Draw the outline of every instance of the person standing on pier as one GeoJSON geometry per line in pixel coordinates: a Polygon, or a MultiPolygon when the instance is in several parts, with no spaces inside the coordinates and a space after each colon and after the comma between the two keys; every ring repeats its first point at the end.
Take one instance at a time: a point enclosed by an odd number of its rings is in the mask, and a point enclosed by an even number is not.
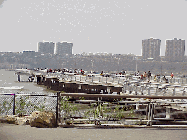
{"type": "Polygon", "coordinates": [[[83,76],[83,70],[81,68],[81,73],[83,76]]]}
{"type": "Polygon", "coordinates": [[[171,78],[175,77],[174,76],[172,72],[171,73],[171,78]]]}
{"type": "Polygon", "coordinates": [[[141,80],[143,80],[143,75],[141,75],[141,80]]]}
{"type": "Polygon", "coordinates": [[[157,76],[155,74],[154,79],[154,81],[157,81],[157,76]]]}
{"type": "Polygon", "coordinates": [[[136,75],[139,76],[139,70],[136,75]]]}
{"type": "Polygon", "coordinates": [[[152,72],[148,71],[148,83],[150,81],[151,73],[152,72]]]}
{"type": "Polygon", "coordinates": [[[143,76],[144,78],[144,79],[145,81],[147,77],[147,73],[145,71],[143,76]]]}

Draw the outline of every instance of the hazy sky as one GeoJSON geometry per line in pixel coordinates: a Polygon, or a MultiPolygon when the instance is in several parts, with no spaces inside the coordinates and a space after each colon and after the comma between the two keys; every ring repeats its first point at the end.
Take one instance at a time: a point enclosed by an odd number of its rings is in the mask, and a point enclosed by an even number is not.
{"type": "Polygon", "coordinates": [[[0,41],[1,41],[0,45],[1,51],[15,51],[32,50],[37,51],[37,42],[46,41],[60,42],[65,41],[73,43],[73,53],[75,54],[85,52],[105,52],[119,54],[119,53],[123,54],[132,53],[136,55],[141,55],[142,41],[143,39],[147,39],[151,37],[161,39],[161,55],[165,55],[165,40],[176,38],[187,40],[187,0],[118,0],[114,1],[110,0],[38,0],[7,0],[2,3],[3,0],[0,0],[0,41]]]}

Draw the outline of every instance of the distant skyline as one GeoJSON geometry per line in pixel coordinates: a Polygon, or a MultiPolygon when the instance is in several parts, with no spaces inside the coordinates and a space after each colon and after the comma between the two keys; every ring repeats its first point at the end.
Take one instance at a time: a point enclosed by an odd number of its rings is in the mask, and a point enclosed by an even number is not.
{"type": "MultiPolygon", "coordinates": [[[[81,0],[62,1],[58,0],[44,0],[46,1],[36,0],[29,1],[23,0],[16,1],[6,0],[0,0],[0,11],[1,25],[0,38],[1,42],[0,47],[0,51],[6,52],[10,51],[17,52],[21,52],[24,50],[30,50],[37,51],[37,43],[44,41],[60,42],[65,41],[73,43],[73,53],[76,54],[85,52],[88,53],[104,52],[116,54],[126,54],[131,53],[137,55],[141,55],[142,44],[142,40],[147,39],[151,37],[156,38],[161,40],[161,55],[165,56],[165,40],[175,38],[187,40],[187,31],[186,27],[187,23],[187,0],[157,0],[152,1],[148,0],[133,0],[107,1],[97,0],[93,1],[81,0]]],[[[186,56],[187,52],[185,52],[186,56]]]]}

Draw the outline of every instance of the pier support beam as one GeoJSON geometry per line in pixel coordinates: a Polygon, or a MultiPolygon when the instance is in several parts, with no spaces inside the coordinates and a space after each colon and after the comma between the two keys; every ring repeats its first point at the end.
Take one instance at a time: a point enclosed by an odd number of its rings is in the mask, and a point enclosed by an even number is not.
{"type": "Polygon", "coordinates": [[[175,96],[175,86],[173,90],[173,95],[171,96],[175,96]]]}
{"type": "Polygon", "coordinates": [[[141,89],[141,95],[143,95],[144,86],[142,84],[141,89]]]}
{"type": "Polygon", "coordinates": [[[37,84],[40,84],[41,80],[41,77],[39,76],[37,76],[37,84]]]}
{"type": "Polygon", "coordinates": [[[137,95],[137,84],[135,84],[135,95],[137,95]]]}
{"type": "Polygon", "coordinates": [[[136,110],[139,110],[139,103],[136,103],[136,110]]]}
{"type": "Polygon", "coordinates": [[[18,80],[20,83],[21,78],[19,74],[18,75],[18,80]]]}
{"type": "Polygon", "coordinates": [[[154,111],[153,113],[154,108],[154,104],[150,102],[150,104],[149,102],[147,109],[148,107],[146,114],[147,115],[146,119],[148,120],[147,125],[148,126],[152,126],[152,121],[154,117],[153,118],[154,114],[154,111]]]}
{"type": "Polygon", "coordinates": [[[148,87],[148,95],[150,95],[150,87],[148,87]]]}
{"type": "Polygon", "coordinates": [[[166,118],[170,118],[170,108],[166,108],[166,118]]]}

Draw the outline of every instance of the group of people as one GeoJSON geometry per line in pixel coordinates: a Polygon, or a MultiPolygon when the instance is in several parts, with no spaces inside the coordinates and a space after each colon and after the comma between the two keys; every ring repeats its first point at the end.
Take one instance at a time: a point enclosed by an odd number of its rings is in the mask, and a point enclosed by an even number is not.
{"type": "Polygon", "coordinates": [[[150,71],[146,72],[148,73],[144,72],[142,76],[141,74],[141,79],[144,80],[148,80],[149,83],[151,76],[151,72],[150,71]]]}
{"type": "MultiPolygon", "coordinates": [[[[163,76],[162,80],[166,82],[167,83],[168,83],[168,79],[164,76],[163,76]]],[[[170,75],[172,79],[174,76],[174,75],[171,71],[171,75],[170,75]]],[[[155,75],[154,80],[155,81],[157,81],[157,75],[155,75]]]]}
{"type": "Polygon", "coordinates": [[[135,72],[135,76],[141,76],[140,79],[143,80],[148,80],[149,83],[151,76],[151,72],[150,71],[146,72],[145,70],[143,74],[140,74],[139,70],[136,74],[135,72]]]}

